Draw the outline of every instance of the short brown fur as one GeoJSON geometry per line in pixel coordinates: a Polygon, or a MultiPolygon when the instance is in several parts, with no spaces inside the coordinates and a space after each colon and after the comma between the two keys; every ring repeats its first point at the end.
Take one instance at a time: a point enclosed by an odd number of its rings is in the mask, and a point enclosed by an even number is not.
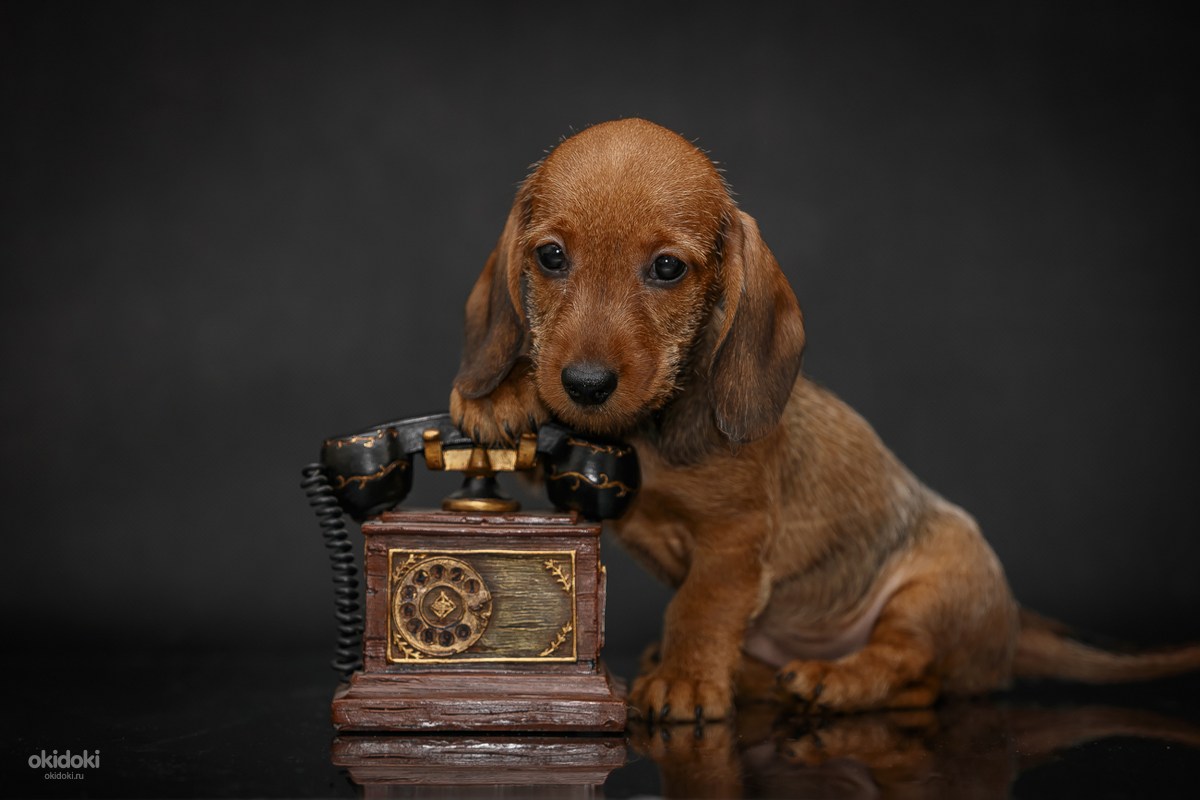
{"type": "Polygon", "coordinates": [[[1016,673],[1097,681],[1135,679],[1200,667],[1200,647],[1156,655],[1121,656],[1083,646],[1016,606],[999,563],[970,516],[929,490],[904,468],[856,413],[799,373],[805,341],[801,311],[789,285],[751,217],[737,209],[712,161],[680,136],[640,119],[600,124],[562,142],[522,183],[503,233],[467,303],[465,355],[451,395],[451,413],[463,429],[481,441],[506,441],[552,417],[584,431],[626,437],[636,445],[642,464],[644,489],[616,530],[625,545],[677,591],[666,612],[660,657],[634,682],[630,700],[641,713],[661,719],[720,718],[731,712],[737,676],[761,661],[776,669],[781,688],[810,706],[843,711],[931,704],[942,692],[973,693],[1005,687],[1016,673]],[[563,388],[565,366],[599,363],[618,377],[616,390],[601,404],[578,405],[563,388]],[[663,254],[687,264],[683,277],[671,282],[654,281],[650,265],[663,254]],[[535,251],[550,242],[562,247],[568,267],[553,271],[540,268],[535,251]]]}

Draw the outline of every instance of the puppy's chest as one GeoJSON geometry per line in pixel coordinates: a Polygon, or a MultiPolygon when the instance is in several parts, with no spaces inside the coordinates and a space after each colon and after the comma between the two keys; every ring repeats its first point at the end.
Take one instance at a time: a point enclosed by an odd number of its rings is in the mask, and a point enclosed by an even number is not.
{"type": "Polygon", "coordinates": [[[693,537],[685,521],[671,514],[669,508],[674,504],[667,498],[644,486],[634,507],[627,516],[615,525],[616,535],[628,551],[648,569],[670,585],[678,586],[686,576],[692,560],[693,537]]]}
{"type": "Polygon", "coordinates": [[[677,469],[663,463],[645,448],[638,448],[642,458],[642,487],[630,513],[616,524],[616,531],[623,544],[649,568],[670,584],[678,586],[686,576],[691,565],[697,530],[715,517],[724,506],[721,500],[722,491],[718,481],[704,470],[677,469]]]}

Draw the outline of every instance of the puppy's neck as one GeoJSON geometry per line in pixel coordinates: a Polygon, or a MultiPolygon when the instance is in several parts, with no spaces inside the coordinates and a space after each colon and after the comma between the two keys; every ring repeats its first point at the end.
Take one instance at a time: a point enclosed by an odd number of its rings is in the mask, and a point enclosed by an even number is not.
{"type": "Polygon", "coordinates": [[[700,463],[719,451],[730,452],[730,443],[717,428],[711,403],[703,387],[703,381],[688,380],[668,404],[652,413],[638,428],[635,434],[638,446],[654,448],[662,460],[674,466],[685,466],[700,463]]]}
{"type": "MultiPolygon", "coordinates": [[[[650,413],[635,432],[640,447],[654,447],[662,461],[675,466],[685,466],[697,464],[720,452],[728,453],[733,449],[729,441],[718,428],[708,390],[711,355],[715,347],[716,325],[708,323],[693,344],[675,378],[675,391],[666,405],[650,413]]],[[[709,299],[707,314],[711,316],[718,300],[714,296],[709,299]]]]}

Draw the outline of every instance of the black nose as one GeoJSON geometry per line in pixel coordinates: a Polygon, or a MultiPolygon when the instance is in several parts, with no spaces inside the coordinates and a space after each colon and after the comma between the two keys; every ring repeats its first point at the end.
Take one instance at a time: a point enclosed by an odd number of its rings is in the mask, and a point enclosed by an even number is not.
{"type": "Polygon", "coordinates": [[[567,393],[574,402],[580,405],[599,405],[605,402],[615,389],[619,379],[616,373],[602,366],[584,363],[565,367],[561,373],[561,381],[567,393]]]}

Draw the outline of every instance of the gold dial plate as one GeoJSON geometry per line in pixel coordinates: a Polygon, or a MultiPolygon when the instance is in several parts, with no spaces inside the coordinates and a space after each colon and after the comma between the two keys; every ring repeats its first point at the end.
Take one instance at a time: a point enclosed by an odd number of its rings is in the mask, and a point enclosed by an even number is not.
{"type": "Polygon", "coordinates": [[[466,651],[484,634],[492,613],[492,598],[486,583],[476,570],[463,560],[446,556],[438,556],[425,559],[414,564],[405,572],[394,592],[392,605],[393,625],[408,646],[427,656],[445,657],[466,651]]]}
{"type": "Polygon", "coordinates": [[[500,549],[422,552],[406,549],[388,549],[388,627],[386,657],[388,664],[426,667],[442,663],[573,661],[577,656],[576,577],[576,554],[574,550],[538,551],[500,549]]]}

